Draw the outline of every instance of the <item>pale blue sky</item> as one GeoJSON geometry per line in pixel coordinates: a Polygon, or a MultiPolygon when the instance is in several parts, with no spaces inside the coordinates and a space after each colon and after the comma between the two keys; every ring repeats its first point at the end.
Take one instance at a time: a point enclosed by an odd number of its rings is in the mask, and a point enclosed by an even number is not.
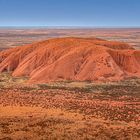
{"type": "Polygon", "coordinates": [[[0,26],[83,26],[104,27],[135,27],[140,26],[140,0],[0,0],[0,26]]]}

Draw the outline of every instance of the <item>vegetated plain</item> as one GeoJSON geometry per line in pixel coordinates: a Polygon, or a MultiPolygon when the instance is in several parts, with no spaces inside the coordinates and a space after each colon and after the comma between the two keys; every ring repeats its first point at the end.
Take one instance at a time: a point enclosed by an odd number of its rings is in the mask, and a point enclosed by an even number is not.
{"type": "Polygon", "coordinates": [[[15,78],[11,77],[11,73],[4,73],[0,75],[0,119],[0,139],[11,139],[15,140],[22,139],[86,139],[113,139],[127,139],[136,140],[140,139],[140,116],[139,118],[140,110],[140,79],[126,79],[125,81],[105,83],[103,84],[99,83],[83,82],[68,81],[52,82],[47,84],[27,85],[26,82],[28,79],[27,77],[15,78]]]}

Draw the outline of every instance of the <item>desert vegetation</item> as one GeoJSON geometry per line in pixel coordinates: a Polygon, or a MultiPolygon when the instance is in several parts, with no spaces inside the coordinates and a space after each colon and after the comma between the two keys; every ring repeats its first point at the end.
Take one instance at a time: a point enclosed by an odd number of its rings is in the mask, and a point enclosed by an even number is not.
{"type": "Polygon", "coordinates": [[[136,140],[140,139],[140,120],[139,116],[140,112],[140,79],[128,79],[124,81],[116,82],[96,83],[90,82],[66,81],[52,82],[47,84],[43,84],[29,85],[25,82],[29,79],[24,77],[18,78],[13,78],[10,73],[2,73],[0,76],[0,120],[0,139],[12,140],[27,139],[71,139],[95,139],[110,140],[108,139],[117,140],[119,139],[124,140],[136,140]]]}

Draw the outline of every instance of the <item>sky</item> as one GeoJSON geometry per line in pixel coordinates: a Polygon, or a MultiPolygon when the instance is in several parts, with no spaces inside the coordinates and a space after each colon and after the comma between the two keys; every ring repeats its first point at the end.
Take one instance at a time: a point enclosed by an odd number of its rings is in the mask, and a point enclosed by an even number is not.
{"type": "Polygon", "coordinates": [[[140,27],[140,0],[0,0],[0,26],[72,26],[93,27],[140,27]]]}

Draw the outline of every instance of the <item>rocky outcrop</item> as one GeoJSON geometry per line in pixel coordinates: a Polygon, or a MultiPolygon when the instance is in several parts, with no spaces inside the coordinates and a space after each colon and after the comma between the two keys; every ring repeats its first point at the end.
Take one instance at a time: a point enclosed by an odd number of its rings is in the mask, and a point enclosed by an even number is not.
{"type": "Polygon", "coordinates": [[[116,42],[93,38],[75,38],[69,37],[67,38],[63,38],[51,39],[46,41],[38,42],[33,44],[6,50],[0,52],[0,72],[8,71],[12,71],[13,73],[12,75],[17,77],[24,76],[29,76],[29,83],[43,83],[51,81],[64,80],[74,80],[83,81],[87,80],[94,81],[116,81],[124,79],[130,77],[140,77],[140,51],[136,50],[129,45],[121,42],[116,42]]]}

